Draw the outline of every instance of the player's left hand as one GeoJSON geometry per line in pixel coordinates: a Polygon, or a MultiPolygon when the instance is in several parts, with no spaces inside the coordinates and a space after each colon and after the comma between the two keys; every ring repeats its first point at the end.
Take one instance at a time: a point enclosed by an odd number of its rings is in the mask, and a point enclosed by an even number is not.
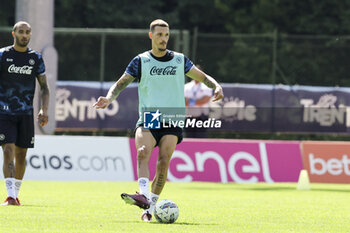
{"type": "Polygon", "coordinates": [[[220,85],[218,86],[217,86],[214,92],[214,97],[212,101],[214,102],[219,100],[225,97],[224,96],[224,95],[222,87],[220,85]]]}
{"type": "Polygon", "coordinates": [[[38,117],[37,117],[39,124],[41,127],[45,126],[48,122],[48,116],[47,112],[42,110],[41,108],[38,114],[38,117]]]}

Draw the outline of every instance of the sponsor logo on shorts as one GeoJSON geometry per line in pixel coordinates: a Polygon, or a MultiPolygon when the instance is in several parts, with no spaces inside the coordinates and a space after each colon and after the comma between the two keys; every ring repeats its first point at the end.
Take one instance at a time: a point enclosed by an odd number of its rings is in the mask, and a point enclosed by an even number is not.
{"type": "Polygon", "coordinates": [[[1,141],[5,139],[5,135],[4,134],[0,134],[0,139],[1,141]]]}
{"type": "Polygon", "coordinates": [[[34,144],[35,139],[36,138],[32,137],[31,144],[34,144]]]}

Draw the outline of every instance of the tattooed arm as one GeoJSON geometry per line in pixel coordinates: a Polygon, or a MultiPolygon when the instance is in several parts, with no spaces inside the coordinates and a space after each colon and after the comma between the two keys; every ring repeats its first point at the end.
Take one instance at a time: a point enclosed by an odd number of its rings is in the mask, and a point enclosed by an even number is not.
{"type": "Polygon", "coordinates": [[[38,119],[40,126],[43,126],[47,124],[48,122],[48,116],[49,98],[49,89],[48,87],[46,75],[41,75],[37,76],[37,78],[38,81],[41,89],[40,98],[41,96],[41,108],[39,111],[38,115],[38,119]]]}
{"type": "Polygon", "coordinates": [[[214,93],[214,97],[213,101],[216,101],[222,99],[224,96],[222,88],[217,82],[215,79],[206,74],[195,66],[193,66],[193,68],[185,74],[188,76],[193,79],[203,83],[210,88],[215,90],[214,93]]]}
{"type": "Polygon", "coordinates": [[[97,108],[98,109],[103,109],[107,107],[113,100],[117,98],[117,97],[123,89],[124,90],[134,79],[135,78],[125,72],[116,83],[112,85],[112,86],[109,90],[106,97],[104,97],[100,96],[97,101],[93,106],[97,108]]]}

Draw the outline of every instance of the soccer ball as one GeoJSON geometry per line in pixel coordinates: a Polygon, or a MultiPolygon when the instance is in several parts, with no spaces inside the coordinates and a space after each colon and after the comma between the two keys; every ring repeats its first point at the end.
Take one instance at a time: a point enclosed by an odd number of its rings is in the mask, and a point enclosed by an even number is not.
{"type": "Polygon", "coordinates": [[[175,202],[174,202],[170,200],[162,200],[156,204],[154,211],[154,215],[157,221],[161,223],[174,223],[177,219],[179,215],[179,211],[178,207],[175,202]]]}

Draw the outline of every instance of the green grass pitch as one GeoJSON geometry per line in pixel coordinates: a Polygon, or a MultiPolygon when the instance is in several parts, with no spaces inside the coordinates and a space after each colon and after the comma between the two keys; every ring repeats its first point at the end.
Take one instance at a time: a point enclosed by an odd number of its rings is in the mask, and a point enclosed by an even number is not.
{"type": "MultiPolygon", "coordinates": [[[[350,185],[322,184],[311,184],[311,191],[297,191],[295,183],[257,184],[235,184],[201,183],[197,182],[189,183],[167,183],[160,199],[169,199],[174,201],[178,204],[180,211],[180,216],[174,224],[159,224],[154,219],[149,223],[145,223],[140,220],[141,211],[138,207],[127,205],[120,198],[121,192],[128,192],[132,193],[139,189],[136,182],[56,182],[24,181],[21,188],[20,199],[24,206],[0,206],[0,232],[10,233],[15,232],[57,232],[61,233],[66,232],[161,232],[191,232],[284,232],[350,232],[350,185]]],[[[6,198],[5,184],[0,189],[0,197],[6,198]]]]}

